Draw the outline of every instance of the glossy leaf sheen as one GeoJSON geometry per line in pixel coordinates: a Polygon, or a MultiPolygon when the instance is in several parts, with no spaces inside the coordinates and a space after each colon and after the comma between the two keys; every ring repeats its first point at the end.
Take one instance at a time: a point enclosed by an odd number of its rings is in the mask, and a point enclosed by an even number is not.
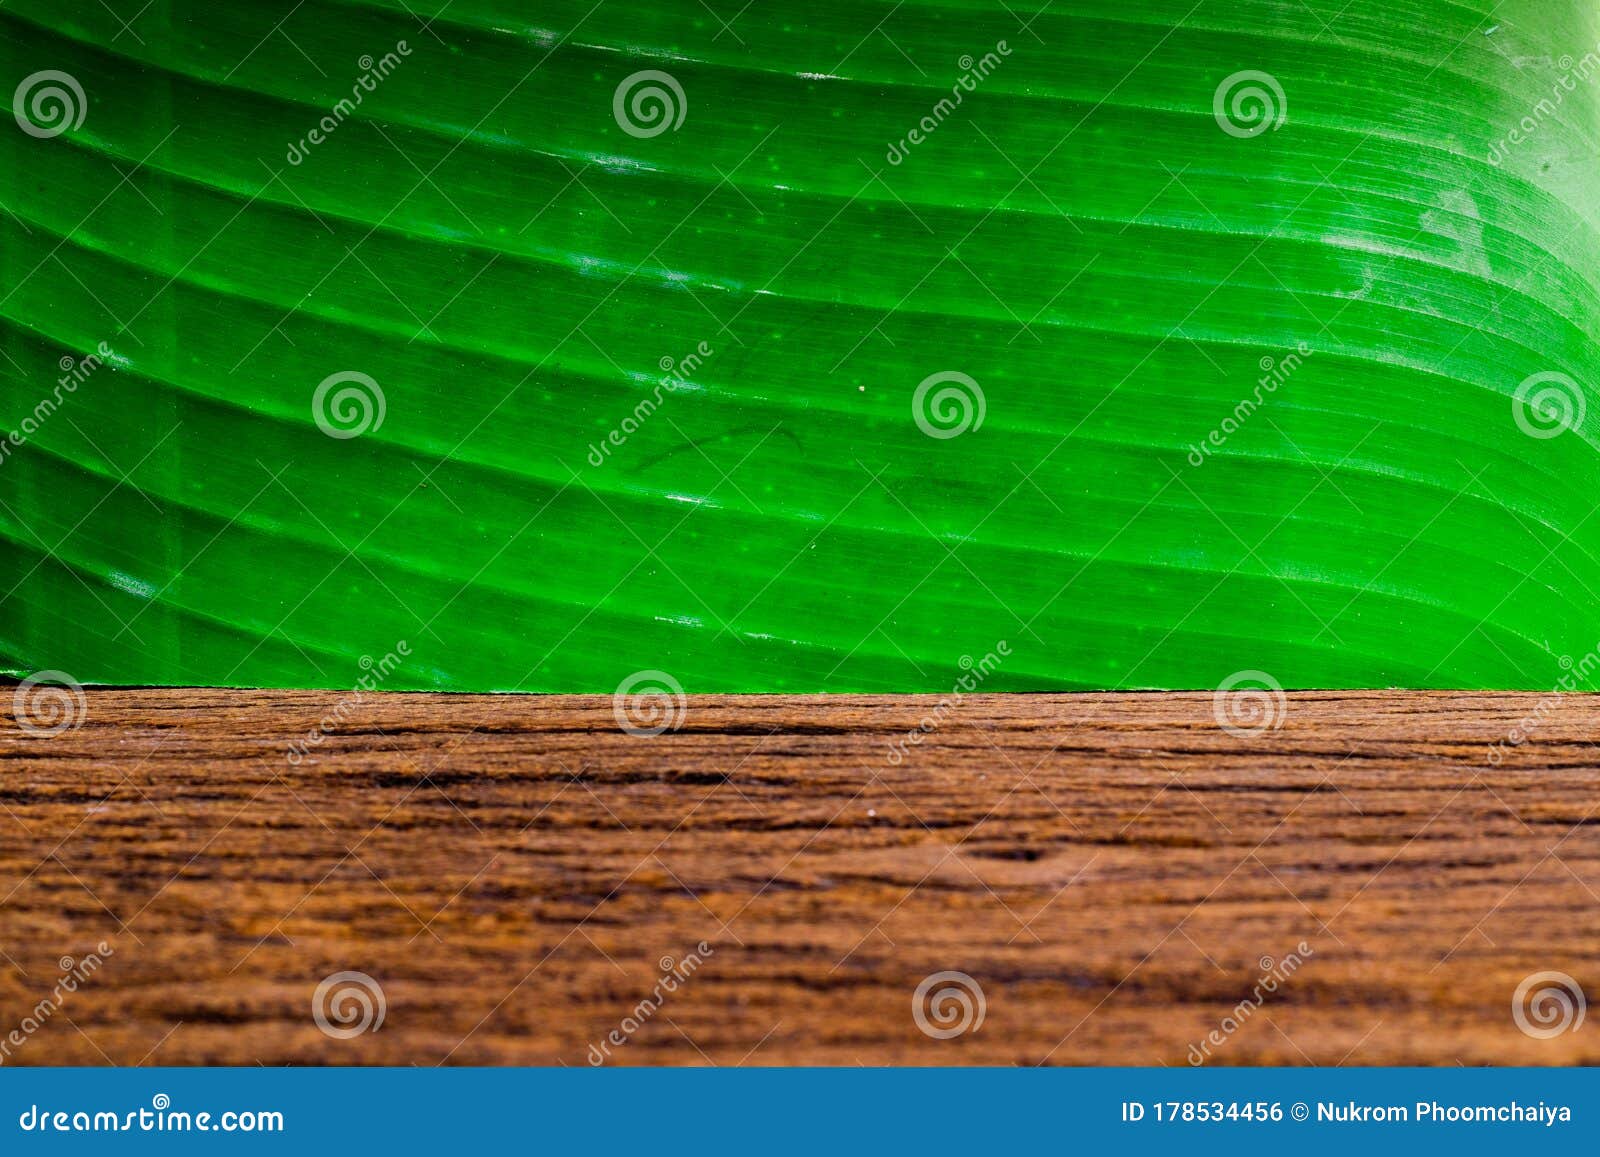
{"type": "Polygon", "coordinates": [[[98,2],[10,0],[0,12],[4,91],[44,68],[70,73],[88,95],[83,124],[53,139],[0,130],[0,399],[14,431],[74,360],[106,343],[115,352],[0,462],[0,660],[13,673],[59,668],[86,682],[347,686],[404,639],[411,653],[384,686],[608,692],[634,670],[668,671],[687,691],[950,691],[969,660],[1008,649],[984,689],[1211,687],[1246,669],[1291,686],[1528,687],[1595,683],[1586,657],[1600,636],[1600,398],[1596,85],[1561,83],[1600,39],[1594,6],[1574,0],[1115,0],[767,1],[750,7],[685,0],[155,2],[128,30],[98,2]],[[384,422],[353,439],[328,438],[312,419],[317,384],[348,370],[380,383],[384,422]],[[983,424],[951,439],[928,437],[913,418],[913,392],[942,371],[968,375],[984,394],[983,424]],[[687,97],[682,126],[647,138],[619,128],[612,97],[627,76],[667,71],[687,97]],[[1251,138],[1222,131],[1212,101],[1225,77],[1266,71],[1286,94],[1286,122],[1251,138]],[[1515,421],[1518,384],[1536,373],[1567,374],[1589,403],[1575,430],[1533,439],[1515,421]],[[287,154],[401,40],[410,54],[296,164],[287,154]],[[964,71],[1004,40],[1008,52],[953,110],[933,111],[964,71]],[[712,352],[663,395],[664,369],[702,346],[712,352]],[[1252,411],[1264,365],[1294,368],[1252,411]],[[892,164],[887,153],[927,116],[936,126],[892,164]],[[620,446],[606,439],[659,393],[620,446]]]}

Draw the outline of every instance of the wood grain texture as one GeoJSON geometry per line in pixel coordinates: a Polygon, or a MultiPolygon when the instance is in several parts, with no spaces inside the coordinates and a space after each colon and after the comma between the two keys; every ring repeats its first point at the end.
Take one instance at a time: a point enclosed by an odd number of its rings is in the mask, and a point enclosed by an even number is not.
{"type": "Polygon", "coordinates": [[[581,1064],[653,991],[661,959],[708,948],[698,972],[643,1020],[606,1063],[1176,1064],[1248,996],[1264,962],[1308,946],[1304,965],[1218,1047],[1212,1063],[1597,1063],[1600,1041],[1592,1026],[1542,1041],[1518,1031],[1510,1002],[1522,978],[1549,968],[1600,985],[1600,767],[1593,745],[1600,705],[1590,697],[1384,692],[1291,694],[1280,728],[1242,739],[1218,728],[1210,694],[968,697],[896,765],[889,747],[937,703],[917,697],[691,698],[681,729],[648,740],[620,733],[608,698],[366,695],[297,766],[285,753],[340,702],[331,692],[90,691],[81,727],[49,739],[22,735],[8,717],[0,736],[0,1036],[29,1016],[57,979],[60,958],[111,947],[102,969],[5,1058],[7,1063],[581,1064]],[[340,969],[366,972],[381,984],[387,1008],[382,1028],[344,1041],[324,1035],[310,1015],[317,982],[340,969]],[[945,1041],[919,1031],[911,1003],[919,980],[946,969],[970,974],[985,996],[982,1027],[945,1041]],[[1493,767],[1488,753],[1528,716],[1530,736],[1493,767]]]}

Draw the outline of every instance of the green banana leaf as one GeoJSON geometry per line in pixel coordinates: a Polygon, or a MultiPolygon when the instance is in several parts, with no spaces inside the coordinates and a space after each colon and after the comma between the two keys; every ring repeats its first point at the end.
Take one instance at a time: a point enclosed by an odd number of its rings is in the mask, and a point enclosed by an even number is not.
{"type": "Polygon", "coordinates": [[[1540,688],[1600,685],[1600,353],[1600,12],[1586,0],[765,0],[153,0],[9,0],[0,10],[0,83],[15,96],[0,148],[0,668],[22,677],[46,668],[85,683],[358,686],[609,692],[641,675],[690,692],[1370,686],[1540,688]]]}

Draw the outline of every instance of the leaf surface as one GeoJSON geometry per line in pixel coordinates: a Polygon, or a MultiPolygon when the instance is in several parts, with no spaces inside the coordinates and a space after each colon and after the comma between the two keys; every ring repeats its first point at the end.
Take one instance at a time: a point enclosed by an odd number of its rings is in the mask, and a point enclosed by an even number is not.
{"type": "Polygon", "coordinates": [[[1345,0],[760,3],[683,0],[207,3],[159,0],[128,25],[100,3],[13,0],[0,10],[0,81],[17,90],[48,69],[82,89],[82,120],[56,135],[0,131],[0,425],[0,663],[16,674],[59,668],[88,683],[350,686],[405,643],[383,687],[610,692],[632,671],[664,671],[689,692],[1125,688],[1210,688],[1245,670],[1290,687],[1594,687],[1598,679],[1600,327],[1600,26],[1578,0],[1345,0]],[[629,100],[663,73],[671,109],[629,100]]]}

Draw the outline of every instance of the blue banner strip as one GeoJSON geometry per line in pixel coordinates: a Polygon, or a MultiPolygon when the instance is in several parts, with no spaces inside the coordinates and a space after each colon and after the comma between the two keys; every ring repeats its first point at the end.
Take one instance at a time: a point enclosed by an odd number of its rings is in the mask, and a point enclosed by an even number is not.
{"type": "Polygon", "coordinates": [[[513,1146],[513,1152],[656,1153],[668,1148],[693,1155],[863,1153],[963,1154],[1077,1151],[1087,1143],[1135,1153],[1230,1154],[1270,1147],[1294,1154],[1412,1152],[1419,1146],[1446,1146],[1453,1152],[1596,1151],[1598,1075],[1589,1069],[761,1069],[717,1070],[441,1069],[167,1069],[0,1069],[0,1154],[95,1148],[99,1152],[245,1148],[312,1153],[437,1153],[478,1145],[513,1146]]]}

